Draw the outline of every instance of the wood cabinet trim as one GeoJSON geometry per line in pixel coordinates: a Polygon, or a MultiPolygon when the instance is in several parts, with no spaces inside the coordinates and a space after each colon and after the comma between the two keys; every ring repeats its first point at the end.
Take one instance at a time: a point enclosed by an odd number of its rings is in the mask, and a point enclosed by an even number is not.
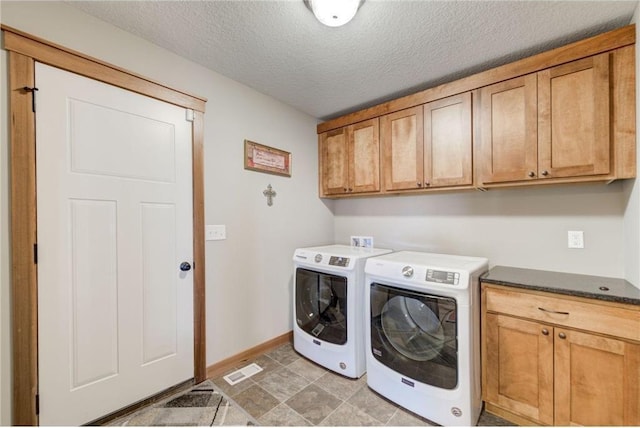
{"type": "Polygon", "coordinates": [[[611,124],[612,128],[612,155],[616,177],[620,179],[636,177],[636,164],[637,160],[636,145],[636,104],[635,97],[636,91],[635,46],[626,46],[612,52],[612,108],[610,113],[612,118],[611,124]]]}
{"type": "Polygon", "coordinates": [[[416,93],[320,123],[317,127],[318,134],[364,120],[420,105],[453,95],[473,90],[496,83],[556,66],[565,63],[635,44],[635,25],[633,24],[566,45],[504,65],[416,93]]]}

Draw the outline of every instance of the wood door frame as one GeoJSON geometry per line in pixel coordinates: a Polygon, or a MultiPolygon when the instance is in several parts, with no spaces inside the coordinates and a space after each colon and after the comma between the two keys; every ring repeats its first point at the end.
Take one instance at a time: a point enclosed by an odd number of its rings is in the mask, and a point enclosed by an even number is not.
{"type": "Polygon", "coordinates": [[[38,393],[38,335],[37,266],[34,259],[37,234],[35,114],[32,110],[32,94],[24,88],[33,88],[35,84],[35,63],[39,62],[137,93],[195,111],[192,126],[194,286],[194,378],[197,383],[206,379],[204,215],[204,115],[206,99],[180,91],[123,69],[6,26],[0,25],[4,35],[4,48],[8,53],[10,137],[11,225],[12,337],[13,425],[38,425],[36,397],[38,393]]]}

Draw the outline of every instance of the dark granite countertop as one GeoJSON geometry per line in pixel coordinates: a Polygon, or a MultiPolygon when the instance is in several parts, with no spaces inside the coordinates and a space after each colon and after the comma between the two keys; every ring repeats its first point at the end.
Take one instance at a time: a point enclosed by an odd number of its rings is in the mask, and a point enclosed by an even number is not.
{"type": "Polygon", "coordinates": [[[568,295],[629,304],[640,305],[640,290],[624,279],[566,273],[512,267],[502,266],[495,266],[480,278],[481,282],[490,282],[501,285],[568,295]]]}

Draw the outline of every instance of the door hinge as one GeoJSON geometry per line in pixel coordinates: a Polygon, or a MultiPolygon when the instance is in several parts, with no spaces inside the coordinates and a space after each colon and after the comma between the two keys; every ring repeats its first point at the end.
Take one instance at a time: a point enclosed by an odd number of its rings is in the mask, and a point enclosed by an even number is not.
{"type": "Polygon", "coordinates": [[[36,110],[36,99],[35,101],[36,95],[36,91],[40,90],[39,89],[35,87],[30,87],[26,86],[22,88],[24,91],[29,92],[32,94],[32,110],[35,114],[36,110]]]}
{"type": "Polygon", "coordinates": [[[33,245],[34,257],[34,264],[37,264],[38,262],[38,247],[37,243],[33,245]]]}
{"type": "Polygon", "coordinates": [[[194,110],[190,109],[186,109],[186,118],[185,116],[186,121],[191,122],[195,121],[194,120],[194,110]]]}
{"type": "Polygon", "coordinates": [[[40,409],[40,401],[39,394],[36,394],[35,397],[35,411],[36,415],[39,415],[40,409]]]}

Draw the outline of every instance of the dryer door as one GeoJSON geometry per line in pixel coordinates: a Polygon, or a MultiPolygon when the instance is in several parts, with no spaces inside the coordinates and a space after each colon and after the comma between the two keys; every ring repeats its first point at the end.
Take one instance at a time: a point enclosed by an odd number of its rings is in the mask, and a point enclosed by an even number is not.
{"type": "Polygon", "coordinates": [[[297,267],[295,282],[295,306],[296,310],[295,317],[298,327],[307,333],[321,340],[335,344],[342,345],[347,342],[347,278],[340,276],[304,269],[297,267]]]}
{"type": "Polygon", "coordinates": [[[458,353],[456,319],[457,313],[456,301],[452,298],[414,292],[372,282],[370,291],[371,295],[371,352],[377,360],[399,373],[422,383],[451,390],[457,386],[457,361],[458,353]]]}

